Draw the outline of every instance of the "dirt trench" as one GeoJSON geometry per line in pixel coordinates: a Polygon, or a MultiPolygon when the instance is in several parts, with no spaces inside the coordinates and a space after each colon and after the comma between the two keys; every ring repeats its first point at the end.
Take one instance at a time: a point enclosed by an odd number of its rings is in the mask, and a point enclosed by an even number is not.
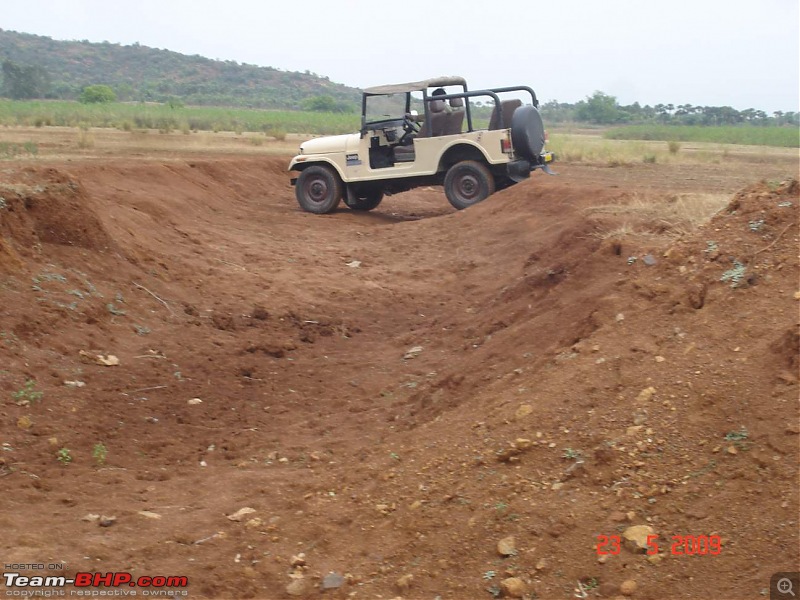
{"type": "MultiPolygon", "coordinates": [[[[0,479],[6,487],[3,554],[15,562],[63,562],[66,572],[128,570],[137,575],[186,575],[190,597],[320,597],[487,598],[510,593],[508,579],[517,579],[525,597],[615,596],[636,586],[636,598],[751,597],[768,587],[771,574],[797,565],[797,183],[763,183],[744,189],[707,225],[688,235],[648,214],[596,208],[625,205],[632,190],[570,178],[534,178],[464,212],[454,212],[433,187],[387,199],[374,213],[305,214],[296,208],[283,159],[197,159],[166,161],[115,160],[11,169],[4,174],[0,228],[0,340],[3,449],[0,479]],[[602,556],[597,537],[618,535],[632,525],[650,525],[662,546],[657,558],[628,549],[602,556]],[[717,536],[719,554],[688,557],[674,537],[717,536]],[[498,554],[497,541],[514,536],[513,553],[498,554]],[[254,510],[238,520],[225,518],[246,506],[254,510]]],[[[638,190],[655,204],[673,201],[644,180],[638,190]]]]}

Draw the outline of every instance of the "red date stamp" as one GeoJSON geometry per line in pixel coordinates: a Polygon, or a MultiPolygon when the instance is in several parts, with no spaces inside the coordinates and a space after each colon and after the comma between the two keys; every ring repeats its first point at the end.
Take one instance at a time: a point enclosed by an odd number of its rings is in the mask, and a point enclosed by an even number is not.
{"type": "MultiPolygon", "coordinates": [[[[708,555],[715,556],[720,554],[722,550],[722,538],[717,535],[673,535],[668,548],[671,555],[701,556],[708,555]]],[[[598,535],[596,547],[597,555],[618,555],[622,547],[621,537],[617,535],[598,535]]],[[[658,535],[647,535],[646,546],[647,544],[646,555],[657,555],[661,550],[658,535]]]]}

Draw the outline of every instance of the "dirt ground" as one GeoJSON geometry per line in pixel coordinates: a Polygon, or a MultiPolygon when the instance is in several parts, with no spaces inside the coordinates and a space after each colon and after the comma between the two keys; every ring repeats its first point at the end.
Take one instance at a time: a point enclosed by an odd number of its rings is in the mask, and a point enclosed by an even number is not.
{"type": "MultiPolygon", "coordinates": [[[[768,595],[772,573],[800,570],[798,351],[798,194],[796,152],[774,161],[733,154],[714,164],[557,165],[558,178],[540,174],[464,212],[452,210],[440,189],[428,188],[388,198],[373,213],[306,214],[298,208],[285,171],[289,157],[242,146],[241,150],[81,153],[0,162],[0,552],[5,564],[62,564],[52,575],[94,571],[188,577],[189,587],[160,592],[197,598],[489,599],[493,597],[556,598],[758,598],[768,595]],[[650,554],[623,538],[618,554],[613,541],[634,526],[649,526],[660,551],[650,554]],[[722,197],[721,210],[704,226],[684,216],[694,203],[722,197]]],[[[142,596],[142,587],[110,591],[142,596]]]]}

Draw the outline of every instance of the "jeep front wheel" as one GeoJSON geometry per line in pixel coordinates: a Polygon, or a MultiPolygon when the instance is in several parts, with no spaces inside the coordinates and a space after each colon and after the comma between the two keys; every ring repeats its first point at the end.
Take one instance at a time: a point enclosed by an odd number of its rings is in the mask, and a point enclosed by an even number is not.
{"type": "Polygon", "coordinates": [[[337,173],[327,166],[317,165],[312,165],[303,170],[298,177],[296,184],[296,198],[301,207],[306,211],[317,214],[325,214],[334,210],[342,199],[343,185],[337,173]]]}
{"type": "Polygon", "coordinates": [[[448,200],[455,208],[460,210],[478,203],[495,192],[495,180],[488,168],[482,163],[475,161],[462,161],[452,166],[448,171],[444,180],[444,189],[448,200]]]}

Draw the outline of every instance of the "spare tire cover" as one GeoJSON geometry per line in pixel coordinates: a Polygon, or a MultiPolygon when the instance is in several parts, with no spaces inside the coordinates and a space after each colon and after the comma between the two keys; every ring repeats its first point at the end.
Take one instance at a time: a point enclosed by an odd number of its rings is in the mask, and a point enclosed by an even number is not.
{"type": "Polygon", "coordinates": [[[515,152],[527,159],[532,160],[539,155],[544,147],[544,125],[540,114],[535,106],[526,105],[517,108],[513,114],[511,122],[511,136],[515,152]]]}

